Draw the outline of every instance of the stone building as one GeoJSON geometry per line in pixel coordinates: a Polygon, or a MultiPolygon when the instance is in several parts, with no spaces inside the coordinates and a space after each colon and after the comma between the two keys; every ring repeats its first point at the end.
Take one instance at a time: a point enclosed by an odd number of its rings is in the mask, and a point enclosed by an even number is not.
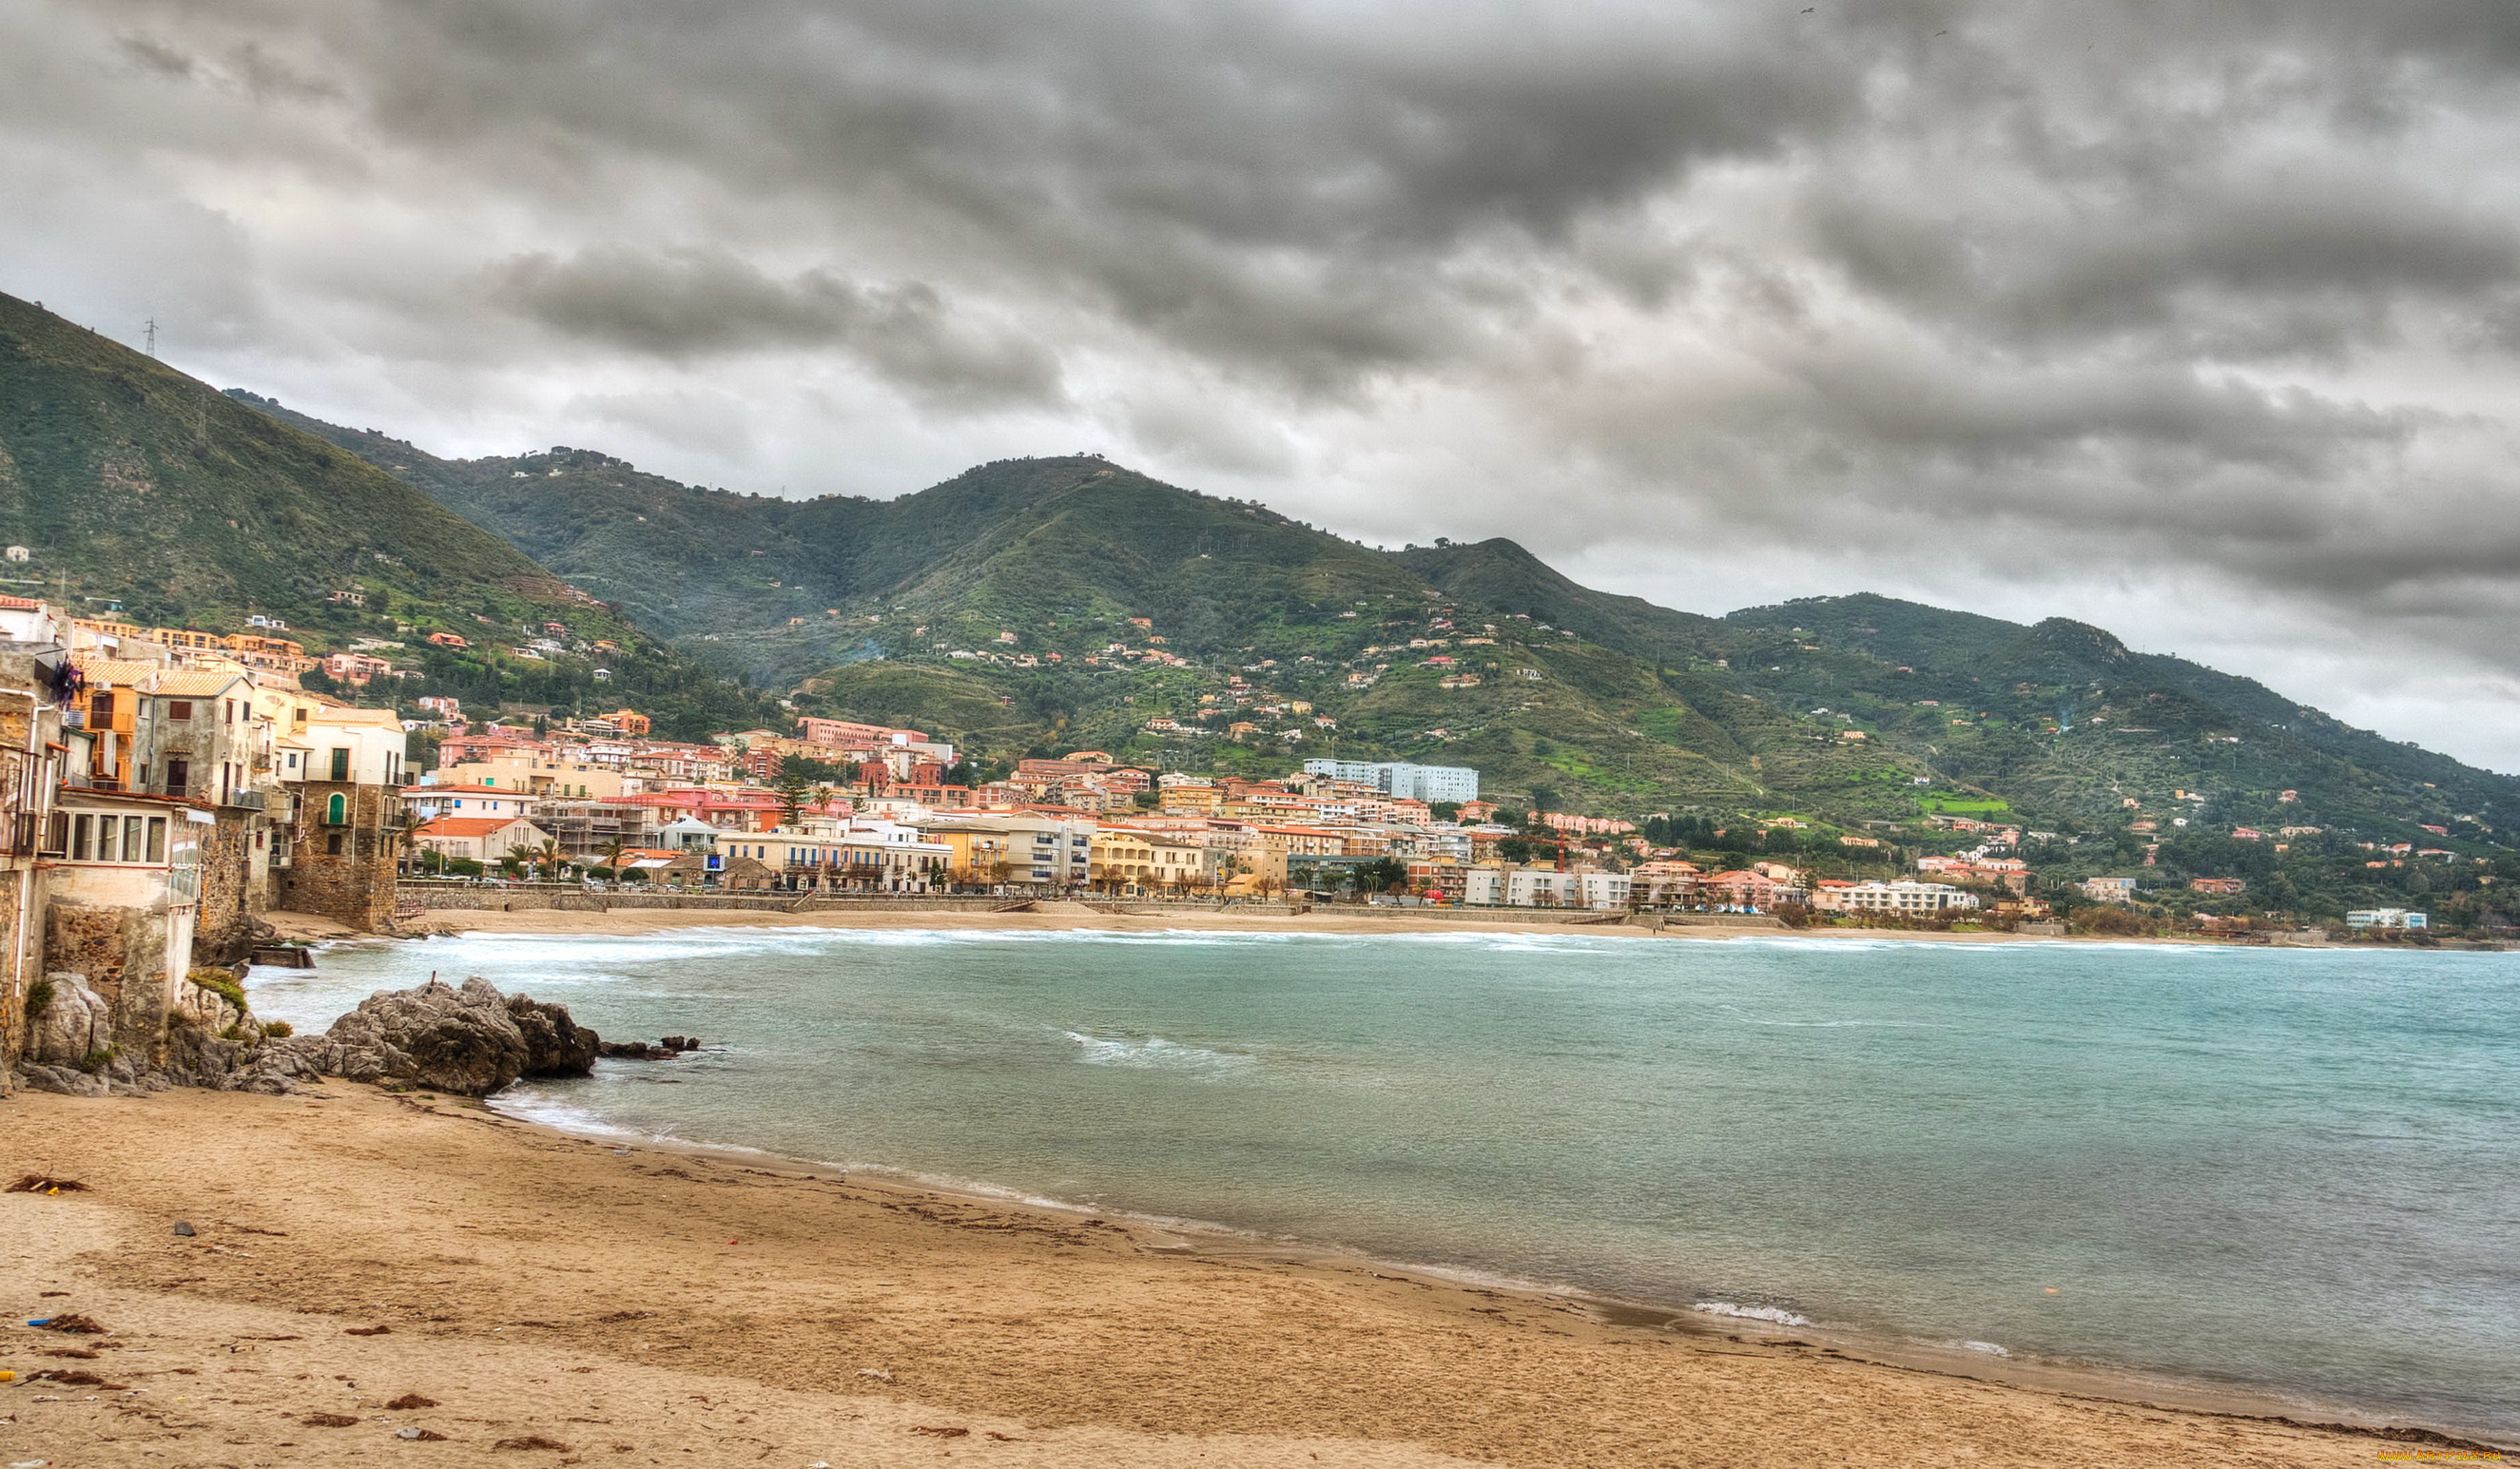
{"type": "Polygon", "coordinates": [[[390,928],[393,913],[395,873],[401,851],[400,803],[384,785],[330,780],[304,782],[292,793],[293,809],[287,866],[274,867],[274,907],[325,917],[356,929],[373,932],[390,928]]]}
{"type": "Polygon", "coordinates": [[[146,1070],[160,1062],[169,1013],[185,1002],[200,891],[202,838],[215,824],[207,803],[81,787],[64,787],[52,820],[58,850],[46,874],[43,970],[51,994],[35,1032],[80,1025],[87,1048],[74,1056],[62,1047],[32,1059],[74,1065],[103,1053],[146,1070]],[[76,1021],[75,1009],[93,1012],[90,1020],[76,1021]]]}
{"type": "Polygon", "coordinates": [[[258,915],[273,906],[300,908],[372,932],[391,924],[405,734],[391,710],[350,708],[303,691],[286,675],[243,668],[217,641],[153,642],[120,625],[84,627],[38,601],[0,597],[0,1092],[21,1076],[66,1091],[186,1074],[178,1046],[223,1029],[228,1017],[221,966],[242,957],[262,929],[258,915]]]}
{"type": "Polygon", "coordinates": [[[314,709],[303,729],[282,737],[279,775],[289,800],[286,852],[271,860],[273,907],[319,915],[367,932],[391,927],[395,881],[406,826],[399,791],[403,781],[404,731],[390,710],[326,705],[314,709]]]}
{"type": "Polygon", "coordinates": [[[11,1073],[25,1049],[24,1005],[29,989],[41,979],[47,868],[43,851],[52,832],[53,802],[61,767],[61,700],[67,692],[68,661],[49,608],[28,599],[0,598],[0,1094],[9,1090],[11,1073]]]}

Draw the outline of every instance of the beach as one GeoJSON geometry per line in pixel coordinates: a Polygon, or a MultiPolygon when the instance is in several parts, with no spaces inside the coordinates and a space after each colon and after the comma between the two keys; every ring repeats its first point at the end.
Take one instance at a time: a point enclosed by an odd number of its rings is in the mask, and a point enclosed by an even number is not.
{"type": "Polygon", "coordinates": [[[0,1460],[91,1465],[569,1462],[878,1465],[955,1457],[1023,1465],[1316,1465],[2362,1464],[2403,1447],[2361,1433],[2165,1408],[1858,1359],[1820,1344],[1796,1344],[1346,1260],[1231,1249],[1148,1224],[893,1185],[771,1159],[571,1137],[455,1100],[337,1084],[286,1098],[179,1090],[134,1100],[21,1093],[6,1103],[10,1169],[79,1180],[81,1192],[0,1194],[0,1285],[20,1319],[77,1312],[109,1329],[98,1337],[11,1328],[0,1367],[89,1376],[1,1389],[0,1460]]]}

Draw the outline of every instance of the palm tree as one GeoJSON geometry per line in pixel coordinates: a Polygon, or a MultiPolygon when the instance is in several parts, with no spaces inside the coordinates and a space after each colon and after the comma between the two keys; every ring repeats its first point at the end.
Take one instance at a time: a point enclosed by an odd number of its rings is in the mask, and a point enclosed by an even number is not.
{"type": "Polygon", "coordinates": [[[605,842],[601,850],[605,866],[614,871],[617,877],[622,856],[631,848],[630,841],[616,832],[605,842]]]}

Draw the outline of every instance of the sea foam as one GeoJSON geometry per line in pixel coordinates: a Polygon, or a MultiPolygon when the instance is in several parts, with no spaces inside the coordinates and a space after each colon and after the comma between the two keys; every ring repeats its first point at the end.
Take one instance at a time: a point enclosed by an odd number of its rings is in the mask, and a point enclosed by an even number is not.
{"type": "Polygon", "coordinates": [[[1257,1062],[1254,1055],[1220,1051],[1175,1043],[1156,1036],[1139,1040],[1096,1036],[1072,1031],[1059,1032],[1079,1048],[1078,1059],[1085,1064],[1214,1074],[1242,1069],[1257,1062]]]}
{"type": "Polygon", "coordinates": [[[1737,1318],[1757,1320],[1786,1326],[1807,1326],[1813,1324],[1809,1318],[1778,1308],[1751,1306],[1716,1301],[1696,1302],[1691,1309],[1702,1313],[1737,1318]]]}

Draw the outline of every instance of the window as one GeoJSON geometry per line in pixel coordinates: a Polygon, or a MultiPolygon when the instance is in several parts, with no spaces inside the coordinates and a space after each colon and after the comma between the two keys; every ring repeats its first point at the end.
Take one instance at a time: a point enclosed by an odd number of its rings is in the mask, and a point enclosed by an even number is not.
{"type": "Polygon", "coordinates": [[[327,850],[330,855],[338,856],[342,854],[344,842],[343,833],[337,831],[327,834],[327,850]]]}
{"type": "Polygon", "coordinates": [[[189,760],[182,758],[168,758],[165,769],[165,791],[168,796],[180,798],[189,795],[189,760]]]}
{"type": "Polygon", "coordinates": [[[88,814],[75,815],[71,838],[68,850],[68,860],[82,862],[90,859],[96,818],[88,814]]]}
{"type": "Polygon", "coordinates": [[[193,716],[192,702],[188,700],[172,700],[166,706],[168,719],[176,721],[190,721],[193,716]]]}
{"type": "Polygon", "coordinates": [[[144,824],[142,818],[132,817],[123,819],[120,848],[120,861],[127,863],[137,863],[143,860],[144,824]]]}
{"type": "Polygon", "coordinates": [[[351,749],[337,747],[331,750],[331,773],[329,779],[337,783],[350,780],[350,771],[351,749]]]}
{"type": "MultiPolygon", "coordinates": [[[[325,821],[327,824],[336,825],[345,824],[347,821],[347,811],[346,798],[343,794],[336,793],[327,797],[325,821]]],[[[334,850],[338,851],[338,838],[334,850]]]]}
{"type": "Polygon", "coordinates": [[[165,861],[167,818],[152,818],[148,820],[145,861],[155,864],[165,861]]]}

